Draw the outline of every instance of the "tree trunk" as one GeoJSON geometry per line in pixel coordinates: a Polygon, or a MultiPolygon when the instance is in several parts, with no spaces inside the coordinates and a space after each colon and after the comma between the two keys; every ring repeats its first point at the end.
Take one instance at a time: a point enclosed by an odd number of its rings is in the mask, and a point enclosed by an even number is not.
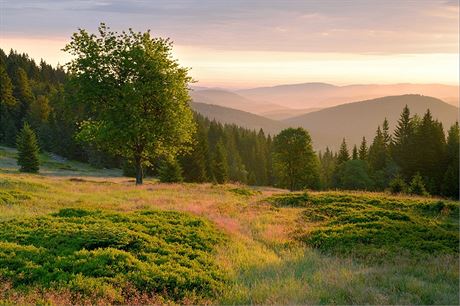
{"type": "Polygon", "coordinates": [[[142,185],[143,183],[143,174],[142,161],[140,157],[136,157],[135,159],[136,175],[136,185],[142,185]]]}

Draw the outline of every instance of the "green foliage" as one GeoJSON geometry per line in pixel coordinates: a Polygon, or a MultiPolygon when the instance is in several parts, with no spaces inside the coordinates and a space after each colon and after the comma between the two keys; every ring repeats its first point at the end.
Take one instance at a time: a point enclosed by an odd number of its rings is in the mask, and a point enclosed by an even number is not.
{"type": "Polygon", "coordinates": [[[159,295],[171,301],[180,301],[188,298],[197,302],[202,298],[210,298],[221,292],[226,277],[213,262],[213,254],[216,245],[222,242],[222,236],[206,221],[182,213],[163,211],[148,211],[129,214],[113,214],[77,209],[64,209],[50,216],[12,220],[2,223],[0,227],[0,278],[11,281],[14,287],[33,286],[41,288],[66,288],[75,293],[89,296],[96,291],[109,297],[115,294],[116,298],[113,302],[123,302],[122,295],[133,286],[140,293],[159,295]]]}
{"type": "Polygon", "coordinates": [[[309,222],[319,222],[312,230],[308,226],[297,236],[300,240],[325,252],[341,255],[347,255],[352,254],[357,257],[377,261],[394,256],[409,254],[416,255],[438,253],[458,253],[459,238],[457,217],[459,205],[455,202],[429,201],[423,201],[412,199],[398,199],[360,195],[332,194],[311,195],[305,203],[304,219],[309,222]]]}
{"type": "Polygon", "coordinates": [[[222,184],[228,181],[228,167],[226,150],[225,149],[222,141],[219,141],[216,146],[216,148],[213,160],[212,168],[214,179],[215,179],[217,183],[222,184]]]}
{"type": "Polygon", "coordinates": [[[170,158],[166,158],[162,160],[158,169],[159,178],[161,182],[172,183],[177,182],[181,182],[183,181],[182,170],[179,164],[176,159],[170,158]]]}
{"type": "Polygon", "coordinates": [[[261,192],[257,190],[248,188],[240,187],[236,188],[233,188],[229,190],[231,192],[238,195],[247,196],[252,196],[256,195],[261,194],[261,192]]]}
{"type": "Polygon", "coordinates": [[[449,130],[447,139],[446,152],[446,160],[447,168],[444,174],[441,190],[443,195],[457,199],[459,198],[459,162],[460,132],[458,122],[456,122],[449,130]]]}
{"type": "Polygon", "coordinates": [[[307,131],[301,128],[288,128],[279,133],[274,139],[273,144],[273,158],[274,166],[279,182],[279,186],[288,188],[292,191],[307,188],[318,188],[319,184],[319,168],[317,156],[313,150],[311,138],[307,131]]]}
{"type": "Polygon", "coordinates": [[[37,173],[39,170],[39,149],[35,133],[34,132],[27,123],[25,123],[17,138],[17,144],[18,153],[17,162],[20,167],[20,171],[23,172],[37,173]]]}
{"type": "Polygon", "coordinates": [[[309,203],[310,198],[308,194],[305,192],[301,192],[303,193],[298,193],[278,194],[274,195],[268,198],[267,201],[278,207],[304,207],[308,205],[309,203]]]}
{"type": "Polygon", "coordinates": [[[341,144],[337,158],[337,164],[339,165],[349,160],[350,158],[350,157],[347,145],[345,138],[343,138],[343,140],[341,144]]]}
{"type": "Polygon", "coordinates": [[[152,38],[150,32],[138,33],[131,30],[118,34],[110,30],[102,23],[99,28],[99,36],[81,30],[73,35],[72,40],[64,49],[75,57],[67,66],[72,75],[72,81],[77,90],[77,105],[89,110],[81,121],[79,136],[81,140],[94,144],[100,148],[134,161],[136,169],[136,183],[142,184],[142,166],[151,163],[153,159],[159,155],[175,156],[179,151],[190,143],[195,127],[189,104],[188,84],[193,80],[188,76],[188,70],[179,66],[178,62],[172,58],[172,44],[168,39],[152,38]]]}
{"type": "Polygon", "coordinates": [[[412,179],[408,188],[408,192],[411,194],[425,196],[429,195],[427,191],[426,192],[425,184],[421,175],[417,173],[412,179]]]}
{"type": "Polygon", "coordinates": [[[347,190],[367,190],[372,189],[373,183],[368,174],[367,166],[365,162],[361,160],[350,160],[343,163],[338,167],[337,172],[337,187],[347,190]]]}
{"type": "Polygon", "coordinates": [[[404,180],[401,176],[397,176],[397,177],[390,181],[389,188],[390,188],[390,192],[394,194],[403,193],[407,192],[408,191],[407,187],[408,189],[407,185],[404,180]]]}

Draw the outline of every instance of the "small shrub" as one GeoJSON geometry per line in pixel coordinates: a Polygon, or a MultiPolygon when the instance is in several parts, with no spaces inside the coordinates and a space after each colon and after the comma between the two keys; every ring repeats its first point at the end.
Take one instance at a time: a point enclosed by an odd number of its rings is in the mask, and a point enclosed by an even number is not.
{"type": "Polygon", "coordinates": [[[16,145],[18,150],[17,163],[20,167],[20,172],[38,173],[39,169],[39,148],[36,136],[34,132],[26,122],[22,129],[19,133],[17,137],[17,141],[16,145]]]}
{"type": "Polygon", "coordinates": [[[314,194],[309,197],[302,215],[305,221],[318,223],[314,228],[308,226],[304,229],[299,229],[297,239],[325,252],[340,255],[348,255],[352,254],[357,257],[378,261],[382,258],[396,256],[403,254],[416,255],[438,253],[458,253],[459,233],[456,218],[458,211],[458,203],[452,202],[411,199],[391,199],[371,197],[364,195],[329,194],[314,194]]]}
{"type": "Polygon", "coordinates": [[[407,191],[407,186],[403,179],[399,176],[398,176],[392,180],[389,185],[390,191],[390,192],[394,194],[403,193],[407,191]]]}
{"type": "Polygon", "coordinates": [[[229,190],[229,191],[238,195],[247,196],[251,196],[256,195],[261,193],[260,191],[252,189],[240,187],[236,188],[233,188],[229,190]]]}
{"type": "Polygon", "coordinates": [[[209,299],[222,292],[226,278],[215,264],[213,257],[216,246],[223,241],[222,235],[207,221],[183,213],[164,211],[151,211],[126,214],[114,214],[78,209],[64,209],[52,215],[35,218],[22,218],[0,223],[0,278],[9,282],[16,288],[26,285],[30,288],[68,290],[74,294],[90,297],[105,298],[112,303],[127,304],[123,298],[132,288],[141,294],[152,294],[163,297],[166,301],[175,302],[186,300],[198,305],[201,300],[209,299]]]}
{"type": "Polygon", "coordinates": [[[410,184],[408,190],[410,194],[425,196],[427,196],[429,195],[427,191],[426,190],[425,185],[421,176],[417,173],[412,179],[410,184]]]}
{"type": "Polygon", "coordinates": [[[278,207],[304,207],[308,205],[309,198],[308,193],[305,192],[301,193],[291,193],[274,195],[268,198],[267,201],[278,207]]]}

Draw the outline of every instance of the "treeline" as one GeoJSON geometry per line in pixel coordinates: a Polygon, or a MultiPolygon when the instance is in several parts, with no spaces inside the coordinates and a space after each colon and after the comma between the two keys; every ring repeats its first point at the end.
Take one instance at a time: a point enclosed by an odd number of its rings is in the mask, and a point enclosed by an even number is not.
{"type": "MultiPolygon", "coordinates": [[[[406,107],[403,111],[394,132],[391,134],[387,119],[377,128],[375,137],[369,145],[364,137],[360,147],[348,148],[345,138],[338,153],[327,149],[317,155],[312,153],[310,136],[300,129],[287,131],[273,138],[262,131],[253,131],[233,125],[224,125],[195,114],[195,120],[197,128],[191,147],[174,158],[158,158],[146,169],[145,174],[158,176],[164,181],[213,182],[217,183],[238,182],[254,185],[276,186],[297,189],[307,188],[326,189],[392,190],[458,197],[459,183],[459,124],[451,126],[446,137],[441,123],[434,119],[428,110],[422,118],[410,115],[410,110],[406,107]]],[[[55,153],[70,159],[86,162],[98,167],[122,167],[126,175],[134,175],[133,162],[100,150],[90,144],[77,141],[75,136],[78,131],[78,123],[91,111],[72,103],[78,94],[68,81],[69,77],[61,67],[54,68],[42,61],[38,65],[26,55],[12,51],[7,55],[0,48],[0,144],[15,146],[18,133],[26,122],[37,135],[39,146],[43,150],[55,153]]]]}
{"type": "Polygon", "coordinates": [[[327,148],[325,152],[319,153],[321,186],[325,189],[337,188],[341,189],[384,190],[388,188],[395,192],[406,192],[420,194],[430,194],[458,198],[459,192],[459,129],[458,122],[451,126],[446,137],[442,124],[433,118],[429,110],[422,117],[412,116],[407,105],[402,112],[394,132],[390,134],[388,120],[384,120],[381,126],[378,126],[374,139],[369,146],[364,136],[360,147],[354,146],[350,151],[344,138],[338,152],[334,153],[327,148]]]}

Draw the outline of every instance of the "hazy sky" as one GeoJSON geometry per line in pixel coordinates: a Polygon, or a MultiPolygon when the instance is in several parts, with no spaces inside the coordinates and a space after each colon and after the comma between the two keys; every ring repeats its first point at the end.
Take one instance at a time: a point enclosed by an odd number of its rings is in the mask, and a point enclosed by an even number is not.
{"type": "Polygon", "coordinates": [[[459,70],[459,1],[433,0],[336,0],[322,0],[315,1],[303,0],[153,0],[92,0],[0,0],[0,47],[4,49],[13,48],[26,53],[37,59],[43,58],[53,64],[66,62],[69,58],[61,49],[79,26],[93,32],[102,20],[115,30],[131,28],[142,31],[150,28],[155,35],[170,37],[175,43],[175,55],[183,65],[192,68],[191,75],[203,86],[238,87],[319,81],[340,84],[363,83],[386,83],[409,82],[458,84],[459,70]]]}

